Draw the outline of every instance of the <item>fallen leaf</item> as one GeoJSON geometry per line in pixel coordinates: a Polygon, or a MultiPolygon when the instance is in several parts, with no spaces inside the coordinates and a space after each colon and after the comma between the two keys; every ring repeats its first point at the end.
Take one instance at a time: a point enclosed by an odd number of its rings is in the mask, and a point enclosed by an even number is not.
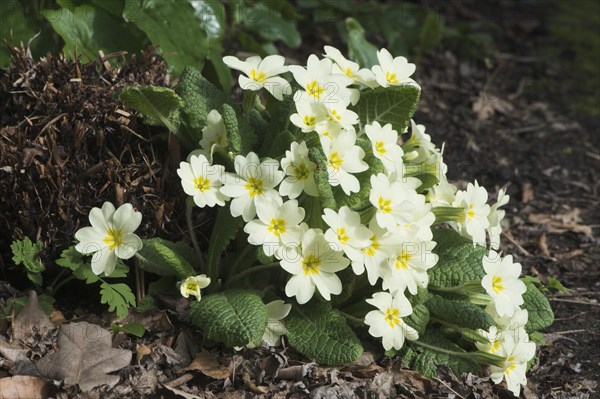
{"type": "Polygon", "coordinates": [[[591,237],[592,235],[592,230],[591,226],[580,224],[581,220],[582,222],[580,215],[581,211],[579,208],[575,208],[568,212],[559,214],[547,214],[543,213],[537,214],[530,214],[528,218],[529,222],[531,223],[544,225],[549,233],[562,233],[570,231],[577,233],[581,233],[591,237]]]}
{"type": "Polygon", "coordinates": [[[222,380],[230,377],[231,373],[228,366],[225,366],[219,363],[215,355],[207,351],[203,350],[196,354],[192,362],[186,367],[177,372],[195,371],[199,371],[207,376],[217,380],[222,380]]]}
{"type": "Polygon", "coordinates": [[[33,337],[36,332],[39,336],[43,337],[55,328],[54,326],[48,317],[39,305],[37,293],[34,291],[30,291],[28,295],[29,298],[27,303],[15,318],[12,327],[12,341],[25,341],[33,337]]]}
{"type": "Polygon", "coordinates": [[[77,323],[63,324],[60,328],[58,339],[58,351],[46,356],[38,361],[36,365],[39,372],[45,377],[57,380],[64,380],[67,385],[73,385],[78,384],[82,391],[86,392],[100,385],[107,385],[111,387],[118,383],[120,376],[107,374],[121,369],[129,365],[132,355],[131,351],[112,348],[111,335],[109,331],[98,326],[84,322],[77,323]]]}
{"type": "Polygon", "coordinates": [[[539,246],[542,252],[546,257],[551,258],[553,257],[550,254],[547,243],[546,235],[544,232],[540,237],[539,242],[539,246]]]}
{"type": "Polygon", "coordinates": [[[566,260],[571,259],[578,256],[582,255],[584,252],[584,250],[579,248],[574,250],[573,250],[566,253],[558,254],[556,257],[557,259],[562,260],[566,260]]]}
{"type": "Polygon", "coordinates": [[[41,399],[48,398],[52,393],[52,385],[37,377],[17,375],[19,376],[8,377],[0,379],[0,399],[41,399]]]}
{"type": "Polygon", "coordinates": [[[491,117],[497,112],[504,114],[508,114],[515,109],[512,104],[498,97],[489,95],[488,93],[482,92],[475,100],[472,106],[472,110],[476,113],[479,120],[482,121],[489,119],[491,117]]]}
{"type": "Polygon", "coordinates": [[[157,309],[153,309],[142,312],[140,312],[132,308],[125,319],[115,321],[120,324],[139,323],[143,325],[148,332],[153,333],[163,332],[172,330],[173,326],[167,315],[166,311],[162,311],[157,309]]]}
{"type": "Polygon", "coordinates": [[[522,201],[525,205],[526,204],[530,202],[535,199],[533,188],[531,183],[527,182],[526,181],[523,185],[522,190],[522,201]]]}
{"type": "Polygon", "coordinates": [[[38,372],[31,360],[27,357],[28,349],[24,349],[18,345],[7,342],[4,337],[0,336],[0,354],[4,359],[2,363],[2,367],[9,370],[11,374],[16,375],[39,376],[38,372]]]}

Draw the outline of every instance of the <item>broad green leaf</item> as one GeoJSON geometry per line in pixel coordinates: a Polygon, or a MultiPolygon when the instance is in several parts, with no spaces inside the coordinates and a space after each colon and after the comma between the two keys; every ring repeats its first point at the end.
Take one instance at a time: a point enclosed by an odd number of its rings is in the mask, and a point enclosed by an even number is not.
{"type": "Polygon", "coordinates": [[[304,306],[294,305],[290,313],[285,320],[285,325],[288,332],[287,336],[290,345],[300,353],[322,365],[341,365],[350,363],[359,358],[363,351],[361,344],[351,328],[347,325],[343,316],[336,310],[332,309],[329,303],[314,300],[304,306]]]}
{"type": "MultiPolygon", "coordinates": [[[[413,369],[430,378],[436,378],[438,365],[446,365],[451,368],[455,375],[462,375],[462,373],[477,372],[480,368],[474,361],[458,356],[422,347],[412,343],[410,341],[406,341],[405,345],[400,352],[403,362],[413,369]]],[[[438,332],[429,332],[419,337],[419,341],[442,349],[466,354],[467,352],[438,332]]]]}
{"type": "Polygon", "coordinates": [[[244,224],[242,217],[234,218],[231,214],[229,204],[225,206],[220,208],[217,214],[209,244],[207,258],[208,273],[209,277],[215,282],[218,276],[219,261],[222,254],[244,224]]]}
{"type": "Polygon", "coordinates": [[[359,101],[354,110],[359,116],[361,123],[361,129],[365,129],[363,125],[378,121],[382,126],[390,122],[394,129],[400,133],[404,131],[416,109],[420,94],[420,89],[412,85],[404,85],[385,88],[369,89],[361,91],[361,96],[359,101]]]}
{"type": "Polygon", "coordinates": [[[143,270],[163,276],[176,276],[180,279],[184,279],[197,273],[191,263],[194,261],[193,251],[188,245],[182,242],[175,243],[159,238],[151,238],[144,241],[143,247],[138,253],[139,267],[143,270]]]}
{"type": "Polygon", "coordinates": [[[252,146],[256,141],[256,135],[247,122],[242,118],[238,118],[238,113],[228,104],[223,104],[221,108],[221,114],[226,128],[228,141],[230,145],[230,148],[235,155],[239,155],[240,154],[245,155],[252,150],[252,146]]]}
{"type": "Polygon", "coordinates": [[[180,109],[183,105],[183,100],[178,96],[176,92],[169,88],[163,87],[148,86],[144,87],[138,86],[129,86],[120,90],[116,93],[116,97],[131,109],[133,109],[149,119],[149,124],[156,124],[159,122],[173,132],[177,132],[179,123],[179,115],[180,109]]]}
{"type": "Polygon", "coordinates": [[[128,24],[119,17],[115,17],[104,9],[98,9],[94,5],[89,4],[71,8],[49,9],[42,10],[41,13],[48,21],[65,42],[63,49],[66,55],[72,57],[85,55],[93,60],[99,57],[99,50],[107,54],[117,51],[123,50],[134,53],[143,47],[145,38],[143,32],[139,31],[134,24],[128,24]]]}
{"type": "Polygon", "coordinates": [[[544,294],[540,292],[538,288],[533,283],[530,282],[526,283],[527,290],[523,295],[524,304],[521,306],[528,311],[528,321],[525,328],[528,333],[539,331],[551,325],[554,321],[554,314],[548,300],[544,294]]]}
{"type": "Polygon", "coordinates": [[[430,319],[430,312],[426,305],[420,304],[413,306],[413,311],[411,315],[403,319],[407,324],[415,329],[420,335],[424,334],[425,330],[430,319]]]}
{"type": "Polygon", "coordinates": [[[309,148],[309,159],[317,164],[317,167],[314,173],[315,180],[320,196],[322,208],[329,208],[334,210],[338,209],[329,180],[329,176],[327,168],[327,158],[321,149],[317,147],[309,148]]]}
{"type": "Polygon", "coordinates": [[[426,53],[432,50],[440,44],[444,33],[444,20],[440,14],[433,12],[428,12],[423,23],[419,36],[419,51],[422,53],[426,53]]]}
{"type": "Polygon", "coordinates": [[[334,192],[335,199],[338,207],[347,206],[356,211],[366,210],[372,207],[369,200],[369,196],[371,189],[370,177],[384,171],[383,163],[373,155],[371,145],[369,139],[360,138],[356,140],[356,145],[360,146],[365,152],[366,155],[364,160],[370,167],[364,172],[362,172],[354,175],[359,180],[360,186],[359,192],[351,195],[346,195],[340,187],[335,187],[334,192]]]}
{"type": "MultiPolygon", "coordinates": [[[[25,43],[35,35],[34,27],[26,17],[22,9],[21,3],[17,0],[4,0],[2,3],[2,8],[1,12],[2,22],[0,25],[0,40],[4,43],[4,39],[13,44],[18,44],[21,40],[25,43]]],[[[10,52],[6,45],[3,44],[0,48],[0,67],[8,66],[10,59],[10,52]]]]}
{"type": "Polygon", "coordinates": [[[277,158],[283,156],[285,152],[290,150],[291,145],[294,140],[294,136],[290,132],[286,130],[278,134],[272,142],[271,148],[267,155],[273,158],[277,158]]]}
{"type": "Polygon", "coordinates": [[[348,45],[349,57],[357,63],[358,63],[361,68],[370,68],[375,65],[379,64],[377,57],[378,48],[365,39],[365,31],[358,21],[352,18],[347,18],[345,22],[348,38],[348,45]]]}
{"type": "Polygon", "coordinates": [[[202,129],[206,124],[207,117],[209,112],[214,109],[220,110],[222,105],[226,102],[226,95],[214,85],[203,77],[198,69],[192,67],[188,67],[183,70],[178,84],[175,89],[176,93],[183,99],[184,104],[181,115],[181,120],[182,124],[181,128],[193,143],[197,144],[202,137],[202,129]]]}
{"type": "Polygon", "coordinates": [[[258,294],[248,290],[230,290],[205,296],[198,302],[192,302],[190,306],[190,318],[192,322],[203,330],[204,336],[208,339],[222,343],[229,347],[244,346],[250,343],[260,343],[267,324],[267,308],[258,294]]]}
{"type": "Polygon", "coordinates": [[[474,280],[481,280],[485,274],[483,268],[482,259],[487,252],[486,248],[479,246],[474,246],[471,240],[462,236],[454,230],[446,229],[435,229],[433,239],[437,244],[433,251],[439,256],[438,264],[428,271],[430,280],[429,284],[434,287],[457,287],[474,280]]]}
{"type": "Polygon", "coordinates": [[[299,46],[301,42],[301,37],[299,32],[294,23],[285,20],[279,11],[269,8],[261,2],[248,7],[243,6],[239,7],[238,11],[235,15],[237,22],[249,30],[255,32],[267,41],[274,41],[281,40],[288,46],[294,48],[299,46]]]}
{"type": "Polygon", "coordinates": [[[475,330],[478,329],[488,330],[490,326],[495,325],[493,318],[480,307],[472,303],[465,300],[453,300],[444,298],[438,295],[432,295],[426,304],[432,316],[449,323],[458,324],[463,327],[475,330]]]}
{"type": "Polygon", "coordinates": [[[110,327],[114,333],[121,332],[139,337],[143,336],[145,332],[145,328],[143,324],[136,322],[126,324],[122,325],[114,324],[110,327]]]}
{"type": "Polygon", "coordinates": [[[108,304],[110,312],[116,311],[116,313],[119,318],[123,318],[127,316],[129,308],[136,305],[135,297],[128,285],[122,283],[110,284],[102,281],[100,295],[101,293],[101,303],[108,304]]]}
{"type": "Polygon", "coordinates": [[[154,0],[150,1],[132,0],[125,0],[125,5],[122,17],[127,21],[134,23],[137,27],[146,33],[152,44],[159,46],[163,56],[173,70],[177,74],[181,73],[185,67],[190,66],[202,69],[206,56],[209,52],[209,41],[204,26],[205,22],[201,12],[197,13],[193,6],[188,1],[174,1],[154,0]]]}

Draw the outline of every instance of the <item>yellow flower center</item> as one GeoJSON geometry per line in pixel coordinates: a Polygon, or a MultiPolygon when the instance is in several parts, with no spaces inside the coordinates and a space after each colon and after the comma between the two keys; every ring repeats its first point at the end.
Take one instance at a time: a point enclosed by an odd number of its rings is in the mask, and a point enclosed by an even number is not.
{"type": "Polygon", "coordinates": [[[409,262],[412,256],[408,252],[404,251],[399,255],[398,255],[394,263],[395,267],[398,269],[408,269],[409,267],[409,262]]]}
{"type": "Polygon", "coordinates": [[[196,188],[199,192],[203,192],[208,190],[210,187],[210,180],[202,176],[200,176],[194,180],[194,184],[196,188]]]}
{"type": "Polygon", "coordinates": [[[380,196],[378,200],[378,208],[381,212],[386,213],[391,213],[392,209],[391,208],[391,199],[386,199],[381,196],[380,196]]]}
{"type": "Polygon", "coordinates": [[[342,117],[335,109],[331,111],[331,116],[329,117],[333,120],[337,120],[337,121],[341,120],[342,117]]]}
{"type": "Polygon", "coordinates": [[[338,170],[341,166],[343,162],[342,158],[340,157],[338,152],[334,152],[329,155],[329,164],[333,169],[338,170]]]}
{"type": "Polygon", "coordinates": [[[107,232],[107,236],[104,237],[103,242],[107,244],[109,246],[109,250],[113,250],[117,247],[123,244],[123,234],[121,230],[109,228],[107,232]]]}
{"type": "Polygon", "coordinates": [[[499,276],[494,276],[492,279],[492,287],[493,291],[497,294],[504,290],[504,288],[502,282],[502,278],[499,276]]]}
{"type": "Polygon", "coordinates": [[[501,345],[500,346],[500,341],[499,339],[495,339],[493,342],[490,351],[491,349],[491,353],[495,353],[496,352],[500,349],[501,345]]]}
{"type": "Polygon", "coordinates": [[[252,69],[250,72],[250,78],[255,81],[259,83],[263,83],[266,79],[266,74],[263,72],[259,72],[255,69],[252,69]]]}
{"type": "Polygon", "coordinates": [[[377,240],[375,235],[371,237],[371,245],[368,247],[363,249],[362,252],[366,255],[370,257],[376,256],[375,255],[377,251],[380,247],[381,246],[379,242],[377,240]]]}
{"type": "Polygon", "coordinates": [[[469,207],[469,211],[468,209],[467,216],[469,220],[472,220],[475,216],[475,212],[473,208],[474,208],[473,204],[470,204],[469,207]]]}
{"type": "Polygon", "coordinates": [[[306,84],[306,90],[309,96],[310,96],[318,100],[319,100],[321,95],[325,92],[324,88],[320,86],[318,82],[314,79],[313,81],[306,84]]]}
{"type": "Polygon", "coordinates": [[[400,318],[399,314],[400,309],[396,308],[387,308],[386,311],[384,318],[391,328],[394,328],[394,326],[400,324],[401,319],[400,318]]]}
{"type": "Polygon", "coordinates": [[[510,374],[516,367],[515,358],[514,356],[510,356],[507,360],[507,362],[510,364],[506,367],[505,371],[505,374],[510,374]]]}
{"type": "Polygon", "coordinates": [[[309,256],[302,259],[302,266],[305,276],[311,275],[312,274],[316,275],[319,274],[319,268],[322,262],[321,261],[318,257],[316,257],[312,254],[309,255],[309,256]]]}
{"type": "Polygon", "coordinates": [[[354,78],[355,75],[350,67],[346,67],[344,70],[344,74],[350,78],[354,78]]]}
{"type": "Polygon", "coordinates": [[[263,184],[264,186],[263,180],[254,177],[250,177],[248,181],[245,186],[245,187],[249,193],[250,197],[253,198],[258,195],[262,195],[264,191],[264,189],[263,184]]]}
{"type": "Polygon", "coordinates": [[[309,115],[305,116],[304,117],[303,121],[306,126],[311,127],[315,125],[316,123],[316,117],[314,116],[307,116],[309,115]]]}
{"type": "Polygon", "coordinates": [[[397,84],[399,83],[396,73],[386,72],[386,73],[385,77],[387,82],[390,84],[397,84]]]}
{"type": "Polygon", "coordinates": [[[350,237],[347,234],[345,228],[337,228],[336,231],[337,237],[341,244],[344,245],[348,242],[350,237]]]}
{"type": "Polygon", "coordinates": [[[294,166],[293,173],[297,180],[305,180],[308,178],[309,174],[309,170],[307,166],[303,163],[296,166],[294,166]]]}
{"type": "Polygon", "coordinates": [[[272,218],[268,227],[268,231],[272,233],[277,237],[280,237],[280,235],[286,232],[286,224],[284,219],[280,219],[274,218],[273,219],[272,218]]]}
{"type": "Polygon", "coordinates": [[[381,141],[376,141],[375,146],[377,152],[381,155],[385,154],[387,150],[386,151],[385,144],[381,141]]]}
{"type": "Polygon", "coordinates": [[[186,287],[185,288],[188,293],[196,293],[199,288],[199,284],[194,281],[191,281],[186,283],[186,287]]]}

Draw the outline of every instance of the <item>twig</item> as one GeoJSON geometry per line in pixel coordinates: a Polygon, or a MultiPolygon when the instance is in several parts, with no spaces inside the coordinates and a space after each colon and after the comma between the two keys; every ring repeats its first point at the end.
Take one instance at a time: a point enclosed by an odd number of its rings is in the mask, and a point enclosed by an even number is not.
{"type": "Polygon", "coordinates": [[[173,380],[166,383],[163,384],[171,388],[175,388],[184,384],[188,382],[193,379],[193,375],[187,373],[173,380]]]}
{"type": "Polygon", "coordinates": [[[502,235],[508,239],[511,243],[515,245],[520,252],[527,256],[531,256],[531,254],[525,249],[510,235],[504,232],[502,232],[502,235]]]}
{"type": "Polygon", "coordinates": [[[436,377],[435,376],[435,380],[441,383],[452,392],[460,398],[465,399],[465,397],[461,395],[453,389],[447,384],[442,380],[436,377]]]}
{"type": "Polygon", "coordinates": [[[594,306],[600,307],[600,303],[594,302],[590,302],[574,300],[555,298],[549,298],[548,297],[549,301],[558,302],[563,302],[568,303],[585,305],[594,306]]]}

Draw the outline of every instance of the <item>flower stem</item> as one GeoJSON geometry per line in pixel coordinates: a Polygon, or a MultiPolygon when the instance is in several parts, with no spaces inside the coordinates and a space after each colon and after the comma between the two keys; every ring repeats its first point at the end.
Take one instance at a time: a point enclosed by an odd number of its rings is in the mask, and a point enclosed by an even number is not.
{"type": "Polygon", "coordinates": [[[242,279],[247,276],[256,273],[276,267],[280,266],[280,262],[275,262],[267,264],[255,266],[242,271],[239,273],[233,276],[226,282],[225,286],[230,286],[232,283],[242,279]]]}
{"type": "Polygon", "coordinates": [[[479,363],[497,365],[501,365],[504,359],[499,356],[487,353],[481,352],[461,352],[449,350],[433,345],[427,344],[423,342],[419,341],[410,341],[410,343],[434,351],[470,360],[479,363]]]}
{"type": "Polygon", "coordinates": [[[250,113],[251,111],[254,107],[256,102],[257,92],[252,90],[245,90],[244,92],[242,106],[245,116],[246,121],[248,121],[250,117],[250,113]]]}
{"type": "Polygon", "coordinates": [[[353,323],[358,325],[362,325],[364,324],[364,320],[356,317],[344,312],[340,311],[339,312],[344,318],[353,323]]]}
{"type": "Polygon", "coordinates": [[[440,223],[453,221],[458,222],[464,221],[466,215],[464,208],[458,208],[441,206],[432,208],[432,212],[433,212],[436,218],[435,222],[440,223]]]}
{"type": "Polygon", "coordinates": [[[242,251],[233,264],[228,274],[228,279],[229,279],[234,275],[243,259],[246,258],[251,250],[256,247],[250,244],[249,243],[242,251]]]}
{"type": "Polygon", "coordinates": [[[51,286],[52,297],[53,295],[54,297],[59,290],[59,289],[69,282],[76,278],[72,275],[67,277],[63,280],[57,283],[55,280],[51,286]]]}
{"type": "Polygon", "coordinates": [[[202,272],[204,268],[204,264],[202,256],[202,252],[199,245],[194,229],[192,218],[192,213],[194,206],[193,197],[188,197],[186,204],[186,217],[187,225],[192,243],[197,256],[200,272],[202,272]]]}

